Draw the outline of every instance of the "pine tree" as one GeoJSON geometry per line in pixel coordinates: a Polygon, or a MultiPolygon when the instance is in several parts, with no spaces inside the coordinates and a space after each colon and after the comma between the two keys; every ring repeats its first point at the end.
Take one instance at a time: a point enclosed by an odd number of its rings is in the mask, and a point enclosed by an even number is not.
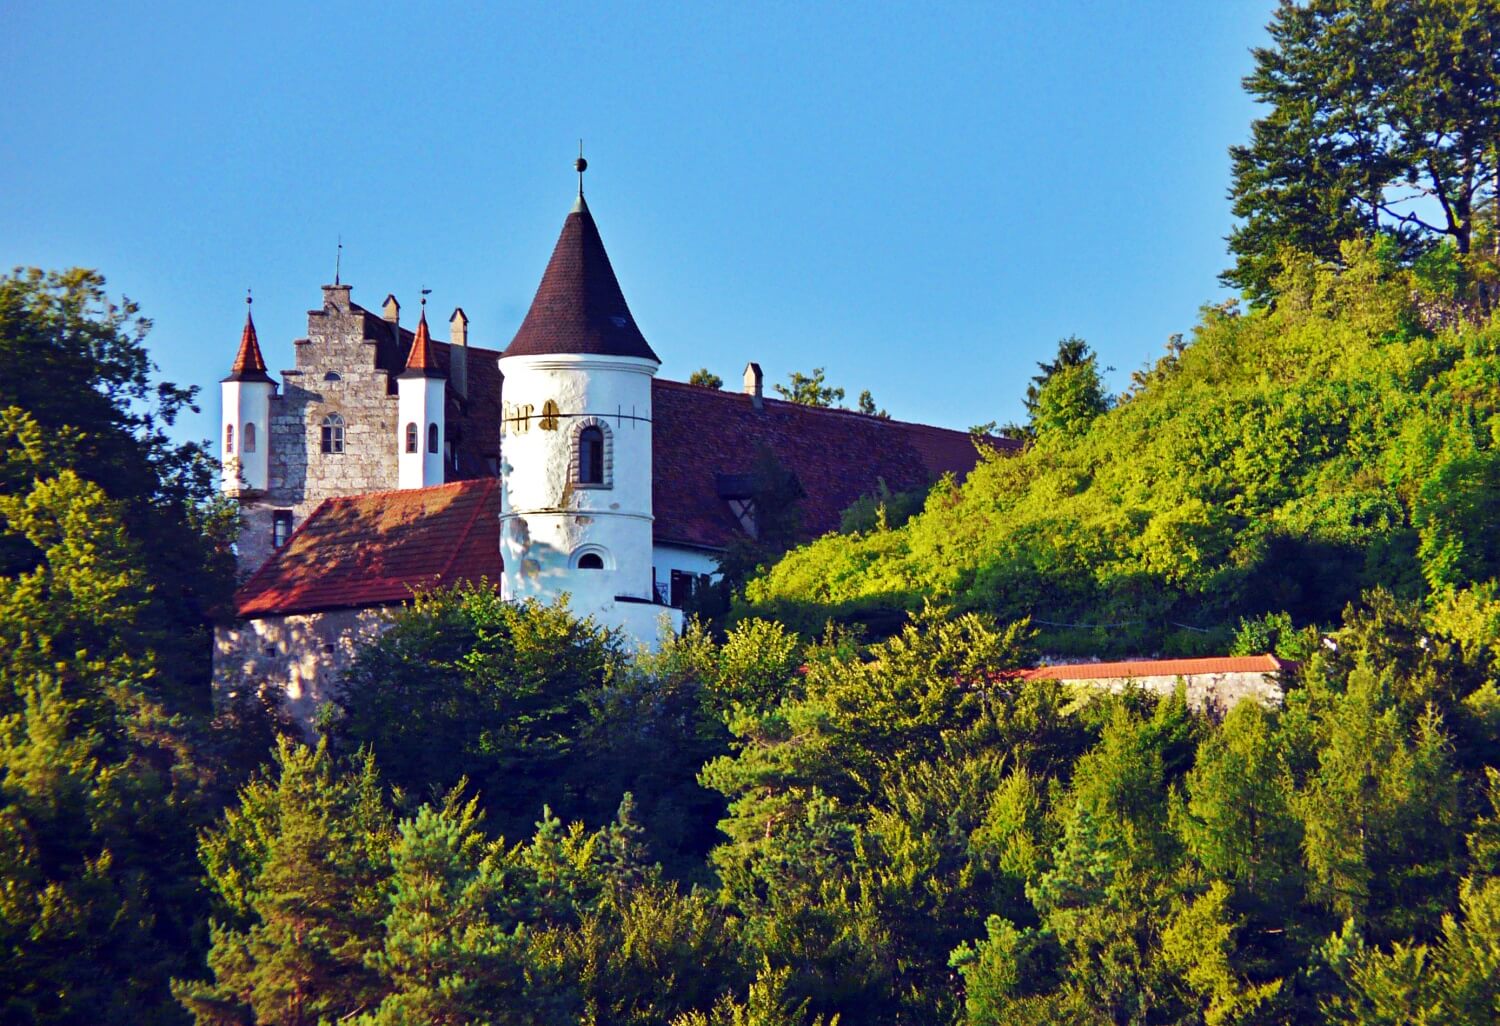
{"type": "Polygon", "coordinates": [[[310,748],[285,740],[279,745],[271,777],[247,786],[240,805],[202,843],[211,885],[231,915],[214,926],[209,965],[215,978],[209,983],[176,982],[173,991],[201,1024],[239,1022],[251,1018],[262,1026],[310,1026],[326,1018],[345,1018],[375,1007],[386,986],[370,964],[382,946],[380,925],[387,912],[385,889],[391,872],[388,851],[397,836],[373,759],[366,758],[348,773],[340,773],[325,744],[310,748]]]}

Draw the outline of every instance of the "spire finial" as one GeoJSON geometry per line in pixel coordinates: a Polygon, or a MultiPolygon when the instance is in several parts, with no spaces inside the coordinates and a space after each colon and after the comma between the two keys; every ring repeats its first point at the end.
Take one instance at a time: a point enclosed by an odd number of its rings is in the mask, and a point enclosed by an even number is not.
{"type": "Polygon", "coordinates": [[[342,249],[341,232],[338,239],[336,262],[335,287],[341,284],[340,276],[341,272],[341,259],[342,249]]]}
{"type": "Polygon", "coordinates": [[[575,163],[575,168],[579,177],[579,196],[583,197],[583,175],[589,165],[583,155],[583,140],[579,139],[579,155],[575,163]]]}
{"type": "Polygon", "coordinates": [[[245,302],[247,303],[247,307],[253,303],[252,289],[249,287],[247,287],[247,294],[245,302]]]}
{"type": "Polygon", "coordinates": [[[433,291],[429,288],[423,287],[420,290],[421,300],[420,298],[421,312],[421,316],[425,319],[425,308],[427,301],[427,296],[433,291]]]}

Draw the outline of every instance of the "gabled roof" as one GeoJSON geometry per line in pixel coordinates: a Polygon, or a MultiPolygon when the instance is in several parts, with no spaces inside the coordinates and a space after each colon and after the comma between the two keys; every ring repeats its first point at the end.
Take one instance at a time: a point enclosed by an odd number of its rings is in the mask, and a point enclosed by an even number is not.
{"type": "Polygon", "coordinates": [[[505,357],[568,354],[638,357],[660,362],[637,326],[625,300],[589,208],[580,194],[566,221],[528,313],[505,353],[505,357]]]}
{"type": "Polygon", "coordinates": [[[236,595],[237,612],[246,617],[385,605],[407,601],[417,589],[450,586],[483,578],[498,584],[502,567],[499,546],[499,483],[493,478],[428,487],[328,499],[317,508],[275,555],[240,588],[236,595]]]}
{"type": "Polygon", "coordinates": [[[433,347],[425,315],[424,306],[404,369],[398,377],[405,378],[443,378],[449,376],[439,366],[433,351],[433,347]]]}
{"type": "Polygon", "coordinates": [[[1185,676],[1236,673],[1279,673],[1294,667],[1292,663],[1278,659],[1272,654],[1256,656],[1150,660],[1064,664],[1039,667],[1018,672],[1017,677],[1024,680],[1057,680],[1061,681],[1127,679],[1163,676],[1185,676]]]}
{"type": "Polygon", "coordinates": [[[223,381],[257,381],[272,382],[258,344],[258,339],[251,314],[247,309],[247,316],[239,348],[230,373],[223,381]]]}
{"type": "MultiPolygon", "coordinates": [[[[653,381],[653,500],[656,541],[722,550],[744,534],[723,494],[725,488],[755,473],[765,451],[799,480],[805,493],[798,505],[803,539],[810,539],[838,528],[843,511],[863,496],[874,493],[882,480],[892,493],[926,487],[948,471],[964,477],[980,457],[968,433],[771,399],[756,407],[749,395],[657,379],[653,381]]],[[[1020,447],[1007,439],[988,440],[998,450],[1020,447]]]]}

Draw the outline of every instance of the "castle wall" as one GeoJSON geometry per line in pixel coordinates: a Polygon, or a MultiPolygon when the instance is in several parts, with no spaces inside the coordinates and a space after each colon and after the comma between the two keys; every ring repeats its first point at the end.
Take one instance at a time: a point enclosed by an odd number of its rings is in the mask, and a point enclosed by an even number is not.
{"type": "Polygon", "coordinates": [[[322,704],[334,699],[343,673],[352,663],[359,646],[380,635],[387,622],[384,608],[368,608],[255,618],[216,628],[213,661],[213,689],[216,700],[227,699],[243,686],[279,692],[285,710],[297,724],[310,729],[322,704]]]}
{"type": "Polygon", "coordinates": [[[1251,699],[1269,707],[1280,707],[1283,699],[1283,690],[1277,674],[1261,672],[1241,672],[1237,673],[1203,673],[1120,678],[1069,679],[1068,684],[1119,692],[1132,686],[1163,696],[1172,694],[1180,684],[1185,686],[1187,705],[1196,711],[1205,711],[1217,716],[1226,713],[1241,700],[1251,699]]]}

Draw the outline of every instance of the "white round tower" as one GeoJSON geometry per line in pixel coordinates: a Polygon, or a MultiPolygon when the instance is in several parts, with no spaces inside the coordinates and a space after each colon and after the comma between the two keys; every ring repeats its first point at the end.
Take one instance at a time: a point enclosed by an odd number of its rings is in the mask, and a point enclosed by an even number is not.
{"type": "Polygon", "coordinates": [[[661,363],[635,324],[580,189],[528,314],[499,361],[503,379],[501,447],[501,545],[504,564],[503,596],[553,601],[566,593],[575,612],[624,628],[639,641],[654,642],[663,612],[679,623],[677,612],[654,604],[652,485],[652,380],[661,363]]]}
{"type": "Polygon", "coordinates": [[[242,496],[265,491],[268,485],[269,405],[275,386],[266,369],[251,315],[248,309],[239,349],[230,374],[221,381],[221,490],[229,495],[242,496]]]}
{"type": "Polygon", "coordinates": [[[398,485],[401,490],[443,484],[445,478],[444,445],[447,440],[445,418],[446,376],[438,366],[433,350],[425,315],[425,296],[422,313],[405,368],[398,376],[398,485]]]}

